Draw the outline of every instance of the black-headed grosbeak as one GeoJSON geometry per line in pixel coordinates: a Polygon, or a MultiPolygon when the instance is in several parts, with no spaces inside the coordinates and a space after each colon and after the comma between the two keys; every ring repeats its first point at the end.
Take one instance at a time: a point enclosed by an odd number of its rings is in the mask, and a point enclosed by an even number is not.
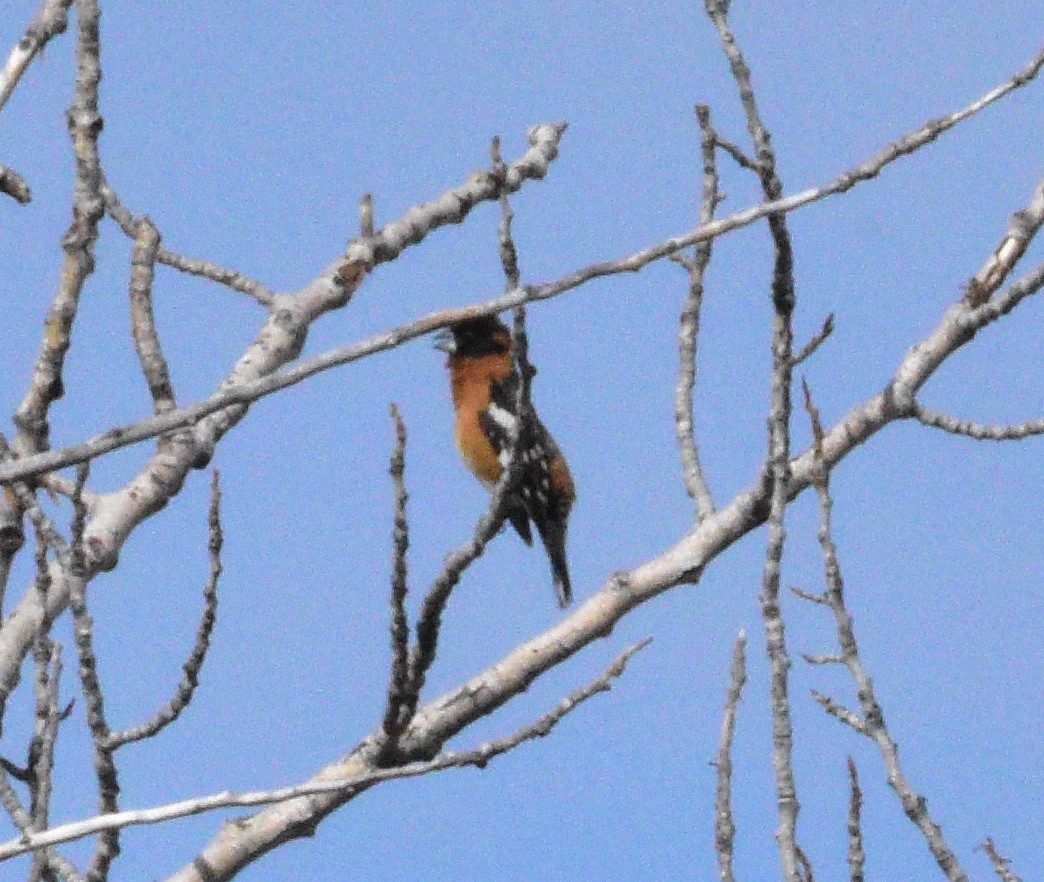
{"type": "MultiPolygon", "coordinates": [[[[482,484],[492,490],[510,459],[510,437],[519,430],[516,408],[520,380],[512,353],[512,339],[509,330],[495,315],[462,321],[436,335],[436,347],[447,353],[456,418],[455,441],[465,463],[482,484]]],[[[575,498],[574,483],[562,451],[534,412],[519,438],[516,456],[520,470],[517,483],[506,501],[506,516],[525,543],[532,546],[531,520],[535,525],[550,559],[554,585],[560,606],[564,608],[573,598],[566,556],[567,520],[575,498]]]]}

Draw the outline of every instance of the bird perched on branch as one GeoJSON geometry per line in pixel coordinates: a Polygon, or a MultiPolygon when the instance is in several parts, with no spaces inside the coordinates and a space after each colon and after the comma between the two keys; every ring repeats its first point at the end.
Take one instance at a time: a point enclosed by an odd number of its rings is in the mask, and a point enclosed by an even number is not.
{"type": "Polygon", "coordinates": [[[550,559],[554,585],[561,608],[571,602],[572,592],[566,556],[567,521],[576,493],[567,463],[558,445],[530,407],[528,419],[520,421],[517,411],[520,379],[512,353],[512,337],[506,325],[493,315],[462,321],[436,335],[436,347],[447,353],[456,418],[455,443],[470,471],[491,491],[511,459],[510,447],[512,435],[516,436],[517,479],[506,500],[505,515],[526,544],[532,546],[531,522],[535,525],[550,559]]]}

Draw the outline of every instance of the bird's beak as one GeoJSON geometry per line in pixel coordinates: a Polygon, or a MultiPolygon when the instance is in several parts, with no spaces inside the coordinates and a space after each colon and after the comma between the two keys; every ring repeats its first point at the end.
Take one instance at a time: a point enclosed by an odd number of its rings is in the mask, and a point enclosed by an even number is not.
{"type": "Polygon", "coordinates": [[[452,332],[448,329],[444,329],[434,334],[434,347],[450,355],[454,354],[456,350],[456,343],[452,332]]]}

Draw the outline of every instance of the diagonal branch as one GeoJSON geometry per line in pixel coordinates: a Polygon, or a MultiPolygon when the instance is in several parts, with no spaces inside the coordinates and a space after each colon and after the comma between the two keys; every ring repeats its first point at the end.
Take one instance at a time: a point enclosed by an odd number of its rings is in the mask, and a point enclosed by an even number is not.
{"type": "Polygon", "coordinates": [[[27,67],[43,49],[49,41],[66,30],[68,23],[68,10],[74,0],[45,0],[36,16],[30,24],[24,36],[12,50],[4,67],[0,74],[0,109],[2,109],[18,84],[27,67]]]}
{"type": "Polygon", "coordinates": [[[9,167],[0,164],[0,193],[10,196],[22,205],[30,204],[32,198],[31,188],[22,176],[9,167]]]}
{"type": "Polygon", "coordinates": [[[559,722],[592,697],[611,690],[614,681],[623,675],[631,658],[651,643],[651,638],[646,638],[622,652],[598,678],[573,692],[533,723],[505,738],[497,739],[466,752],[445,752],[428,761],[383,769],[365,768],[353,777],[306,784],[277,790],[241,793],[226,792],[149,809],[131,810],[64,825],[0,844],[0,862],[39,849],[126,827],[161,823],[221,809],[261,806],[301,799],[305,797],[350,791],[359,792],[379,782],[416,777],[453,768],[472,766],[483,768],[493,759],[531,740],[548,736],[559,722]]]}
{"type": "MultiPolygon", "coordinates": [[[[636,271],[695,244],[753,224],[771,214],[787,213],[838,194],[875,177],[889,164],[924,147],[940,135],[1036,77],[1044,63],[1044,51],[1022,71],[960,111],[930,122],[887,146],[873,158],[848,171],[826,185],[744,210],[618,260],[597,263],[543,285],[520,289],[479,305],[437,313],[363,341],[302,361],[293,368],[274,373],[275,369],[293,356],[284,356],[273,366],[269,359],[261,359],[265,368],[249,376],[237,370],[216,394],[201,402],[155,417],[109,430],[82,443],[59,450],[27,456],[15,462],[0,463],[0,482],[36,475],[62,468],[197,422],[220,411],[248,403],[294,385],[324,371],[398,346],[464,319],[504,311],[526,303],[554,298],[598,278],[636,271]]],[[[298,295],[308,294],[309,306],[333,285],[333,278],[343,265],[339,263],[298,295]]],[[[301,346],[299,322],[293,311],[280,313],[296,333],[295,355],[301,346]]],[[[285,307],[294,304],[292,299],[279,301],[285,307]]],[[[220,421],[226,431],[234,422],[220,421]]],[[[348,294],[334,305],[345,305],[348,294]]],[[[276,348],[277,355],[283,356],[283,349],[276,348]]]]}
{"type": "MultiPolygon", "coordinates": [[[[276,296],[263,284],[238,272],[226,269],[210,262],[185,257],[159,246],[156,251],[156,261],[188,274],[207,279],[253,297],[261,305],[270,306],[276,296]]],[[[135,218],[123,204],[118,195],[103,176],[100,190],[108,213],[127,236],[137,242],[143,223],[152,224],[146,217],[135,218]]]]}

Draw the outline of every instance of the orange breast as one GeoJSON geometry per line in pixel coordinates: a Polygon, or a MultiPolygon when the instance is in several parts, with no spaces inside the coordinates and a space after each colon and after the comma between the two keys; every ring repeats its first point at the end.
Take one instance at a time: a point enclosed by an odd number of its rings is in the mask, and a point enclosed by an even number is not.
{"type": "Polygon", "coordinates": [[[464,411],[459,414],[455,432],[455,436],[457,447],[469,468],[481,482],[490,489],[500,477],[503,469],[496,452],[486,437],[478,418],[478,413],[474,411],[464,411]]]}
{"type": "Polygon", "coordinates": [[[503,469],[495,450],[489,441],[480,421],[480,415],[489,406],[493,387],[507,378],[514,368],[509,356],[505,354],[475,359],[452,356],[448,364],[451,374],[452,394],[457,416],[455,435],[457,447],[469,468],[482,483],[491,488],[499,478],[503,469]]]}

